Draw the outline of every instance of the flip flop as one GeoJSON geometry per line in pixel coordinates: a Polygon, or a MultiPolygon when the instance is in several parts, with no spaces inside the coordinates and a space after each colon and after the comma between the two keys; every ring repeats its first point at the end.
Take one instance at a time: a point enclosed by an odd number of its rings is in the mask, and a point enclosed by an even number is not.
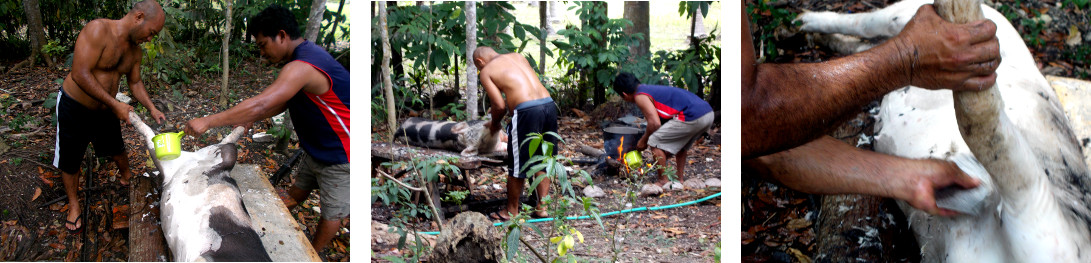
{"type": "Polygon", "coordinates": [[[541,218],[548,218],[549,216],[547,211],[545,210],[535,210],[535,211],[531,213],[531,217],[536,219],[541,218]]]}
{"type": "Polygon", "coordinates": [[[65,229],[66,229],[72,234],[79,235],[82,231],[84,226],[81,224],[82,220],[82,214],[81,214],[73,221],[71,221],[65,220],[65,229]],[[78,224],[80,225],[77,228],[73,229],[68,229],[66,226],[70,224],[74,226],[78,224]]]}
{"type": "Polygon", "coordinates": [[[503,221],[509,221],[510,219],[510,217],[506,217],[506,219],[501,212],[503,210],[499,210],[491,213],[488,216],[490,220],[503,221]]]}

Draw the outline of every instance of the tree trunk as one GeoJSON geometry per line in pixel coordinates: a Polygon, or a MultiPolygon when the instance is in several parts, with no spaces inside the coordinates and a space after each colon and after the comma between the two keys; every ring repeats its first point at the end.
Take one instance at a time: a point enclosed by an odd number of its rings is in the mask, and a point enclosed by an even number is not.
{"type": "Polygon", "coordinates": [[[311,5],[309,14],[307,22],[305,29],[304,37],[305,39],[317,44],[317,38],[320,31],[324,13],[326,9],[326,0],[313,0],[311,5]]]}
{"type": "MultiPolygon", "coordinates": [[[[919,254],[919,250],[913,239],[903,237],[912,235],[907,228],[898,225],[906,222],[895,201],[874,196],[858,195],[824,195],[819,210],[819,215],[814,225],[816,252],[814,262],[889,262],[919,254]]],[[[855,119],[839,126],[831,135],[845,143],[855,144],[861,136],[871,136],[872,131],[868,129],[861,131],[859,127],[850,123],[856,122],[867,123],[872,122],[866,113],[858,113],[855,119]]],[[[873,150],[865,146],[864,150],[873,150]]]]}
{"type": "Polygon", "coordinates": [[[41,57],[49,67],[55,67],[53,60],[46,54],[40,51],[46,42],[45,34],[38,0],[23,0],[23,9],[28,21],[27,29],[27,33],[31,46],[31,54],[28,59],[17,64],[11,68],[11,72],[24,66],[34,67],[37,58],[41,57]]]}
{"type": "Polygon", "coordinates": [[[564,15],[565,9],[567,5],[563,2],[549,1],[549,8],[548,19],[549,27],[548,25],[550,35],[556,34],[558,28],[562,23],[561,19],[564,15]]]}
{"type": "Polygon", "coordinates": [[[544,75],[545,71],[546,54],[547,48],[548,24],[547,20],[548,14],[548,9],[549,1],[539,1],[540,30],[540,34],[539,38],[540,42],[539,70],[539,74],[544,75]]]}
{"type": "Polygon", "coordinates": [[[701,8],[697,8],[694,14],[692,19],[691,30],[691,43],[696,43],[696,38],[702,37],[708,34],[703,23],[703,18],[705,15],[701,8]]]}
{"type": "Polygon", "coordinates": [[[393,86],[391,81],[390,62],[390,56],[391,52],[390,43],[390,39],[387,22],[387,10],[385,2],[379,2],[380,31],[382,42],[383,57],[382,60],[382,66],[384,91],[386,99],[386,107],[388,115],[387,120],[389,129],[388,134],[390,139],[393,139],[393,134],[396,129],[396,113],[393,90],[393,86]]]}
{"type": "Polygon", "coordinates": [[[477,40],[476,15],[476,1],[468,1],[465,3],[466,29],[466,70],[466,86],[464,96],[466,103],[466,108],[467,120],[471,120],[475,119],[479,116],[478,111],[478,87],[477,68],[473,61],[472,53],[477,47],[476,38],[477,40]]]}
{"type": "MultiPolygon", "coordinates": [[[[607,87],[602,85],[597,81],[593,81],[595,82],[591,84],[594,90],[593,99],[595,105],[600,105],[606,102],[605,95],[607,87]]],[[[594,2],[594,5],[601,6],[602,10],[608,10],[608,6],[607,2],[594,2]]],[[[601,25],[605,25],[608,21],[604,19],[592,22],[596,24],[596,28],[600,27],[601,25]]],[[[604,35],[599,42],[598,45],[604,47],[606,46],[606,36],[604,35]]],[[[592,79],[597,80],[597,76],[588,76],[592,79]]],[[[590,72],[589,70],[588,74],[598,74],[595,72],[590,72]]]]}
{"type": "Polygon", "coordinates": [[[228,88],[229,72],[230,67],[229,62],[229,45],[232,27],[232,10],[233,0],[224,0],[225,18],[225,31],[223,35],[222,47],[221,51],[222,55],[222,86],[221,86],[219,103],[221,107],[226,107],[228,103],[227,95],[229,94],[228,88]]]}
{"type": "Polygon", "coordinates": [[[643,39],[639,41],[636,45],[630,46],[630,57],[629,61],[633,62],[641,58],[648,59],[650,56],[650,32],[649,27],[650,5],[648,1],[632,1],[624,3],[624,18],[632,21],[633,25],[627,28],[623,31],[628,35],[633,35],[639,33],[643,35],[643,39]]]}
{"type": "MultiPolygon", "coordinates": [[[[400,49],[391,50],[391,61],[390,65],[394,65],[392,69],[394,74],[392,78],[394,82],[400,86],[405,87],[405,83],[399,80],[404,76],[405,76],[405,72],[403,60],[403,56],[400,49]]],[[[396,1],[387,1],[387,8],[394,7],[398,6],[396,1]]]]}
{"type": "Polygon", "coordinates": [[[337,41],[334,37],[336,31],[338,30],[338,26],[341,21],[343,17],[343,8],[345,4],[346,0],[340,0],[339,6],[337,12],[338,16],[335,21],[331,29],[330,37],[326,40],[326,49],[329,50],[331,44],[337,41]]]}

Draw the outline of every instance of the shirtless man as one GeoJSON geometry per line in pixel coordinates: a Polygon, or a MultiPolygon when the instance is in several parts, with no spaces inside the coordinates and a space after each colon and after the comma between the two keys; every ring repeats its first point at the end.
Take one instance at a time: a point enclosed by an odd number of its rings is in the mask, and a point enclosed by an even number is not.
{"type": "Polygon", "coordinates": [[[934,189],[957,185],[964,188],[975,188],[980,182],[965,174],[953,162],[931,159],[909,159],[862,150],[824,135],[837,124],[852,116],[865,104],[895,90],[910,85],[931,89],[980,90],[993,86],[997,77],[995,71],[1001,62],[995,24],[986,19],[965,24],[952,24],[940,18],[931,4],[921,6],[899,34],[867,51],[820,63],[776,64],[769,63],[757,64],[747,14],[742,13],[742,156],[744,169],[770,176],[793,189],[814,194],[865,194],[904,200],[914,207],[933,214],[954,215],[954,211],[938,208],[935,202],[934,189]]]}
{"type": "MultiPolygon", "coordinates": [[[[520,204],[519,200],[523,190],[529,168],[536,164],[528,162],[532,155],[522,142],[531,133],[542,133],[547,141],[556,145],[559,138],[544,135],[547,131],[556,133],[558,128],[557,121],[558,110],[554,102],[525,57],[517,53],[499,54],[491,48],[482,46],[473,51],[473,60],[479,71],[479,77],[490,101],[492,120],[489,125],[490,132],[497,132],[500,128],[500,122],[509,111],[512,115],[511,123],[508,127],[509,140],[508,151],[511,163],[509,163],[509,177],[507,181],[507,203],[504,209],[490,214],[490,218],[506,221],[519,213],[520,204]]],[[[548,176],[536,186],[539,199],[533,216],[538,217],[548,216],[540,200],[548,194],[551,182],[548,176]]],[[[534,175],[539,177],[545,173],[540,171],[534,175]]],[[[542,155],[541,151],[537,151],[534,155],[542,155]]],[[[555,153],[558,149],[549,149],[555,153]]]]}
{"type": "Polygon", "coordinates": [[[88,143],[94,144],[96,155],[109,156],[116,162],[121,175],[120,184],[128,186],[131,174],[124,143],[121,137],[119,120],[128,122],[128,113],[134,108],[113,98],[119,90],[119,81],[124,74],[127,78],[127,83],[134,97],[150,111],[152,118],[161,123],[166,117],[152,104],[141,80],[140,67],[143,51],[139,44],[149,41],[162,29],[165,17],[160,5],[154,1],[146,0],[135,4],[128,14],[119,20],[97,19],[87,23],[76,40],[72,66],[62,85],[62,94],[58,97],[57,110],[58,126],[54,165],[62,171],[62,178],[69,204],[65,227],[71,231],[77,231],[82,228],[81,209],[77,193],[80,164],[88,143]]]}

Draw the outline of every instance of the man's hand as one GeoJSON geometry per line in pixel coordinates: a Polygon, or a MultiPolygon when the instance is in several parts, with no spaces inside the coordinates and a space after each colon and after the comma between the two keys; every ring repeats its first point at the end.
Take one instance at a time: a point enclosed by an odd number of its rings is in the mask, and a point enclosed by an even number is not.
{"type": "Polygon", "coordinates": [[[991,87],[995,82],[997,76],[995,72],[1001,61],[998,39],[995,35],[997,28],[991,20],[982,20],[964,24],[954,24],[946,21],[937,14],[931,4],[921,6],[914,17],[907,23],[901,33],[890,40],[897,48],[901,58],[901,62],[909,78],[909,84],[928,89],[941,89],[978,91],[991,87]]]}
{"type": "Polygon", "coordinates": [[[185,126],[184,131],[185,135],[193,136],[193,137],[197,138],[209,129],[207,120],[204,118],[196,118],[198,119],[193,119],[187,122],[185,126]]]}
{"type": "Polygon", "coordinates": [[[646,149],[647,147],[647,137],[645,137],[637,141],[635,150],[642,151],[646,149]]]}
{"type": "Polygon", "coordinates": [[[500,121],[495,119],[489,122],[487,126],[489,130],[489,132],[494,133],[495,133],[501,129],[500,121]]]}
{"type": "Polygon", "coordinates": [[[922,160],[927,166],[918,168],[921,174],[917,175],[907,175],[909,182],[907,196],[898,198],[906,201],[909,205],[934,215],[951,216],[958,214],[956,211],[940,208],[937,206],[934,194],[935,190],[954,185],[968,189],[974,188],[980,185],[980,180],[971,177],[966,174],[955,164],[951,162],[943,160],[922,160]]]}
{"type": "Polygon", "coordinates": [[[165,121],[166,121],[165,115],[160,111],[156,109],[152,109],[150,112],[152,119],[153,119],[158,123],[156,124],[161,124],[165,121]]]}
{"type": "Polygon", "coordinates": [[[133,109],[133,107],[127,104],[114,100],[111,108],[117,118],[122,121],[126,124],[130,124],[129,118],[129,114],[133,109]]]}

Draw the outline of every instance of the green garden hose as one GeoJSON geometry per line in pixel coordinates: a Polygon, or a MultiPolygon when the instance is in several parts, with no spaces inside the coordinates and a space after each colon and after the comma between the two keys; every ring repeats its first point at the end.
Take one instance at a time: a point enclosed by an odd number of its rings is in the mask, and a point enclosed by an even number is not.
{"type": "MultiPolygon", "coordinates": [[[[686,206],[706,201],[713,198],[719,197],[722,193],[717,193],[706,197],[692,201],[670,205],[665,206],[647,207],[643,207],[611,212],[603,214],[600,214],[600,217],[604,217],[627,213],[641,211],[650,211],[661,210],[686,206]]],[[[542,218],[527,220],[526,223],[533,223],[553,221],[555,218],[550,217],[548,218],[542,218]]],[[[591,216],[574,216],[570,217],[567,217],[566,220],[576,220],[591,219],[591,216]]],[[[437,235],[441,232],[417,232],[421,234],[437,235]]],[[[494,223],[494,226],[500,226],[504,223],[500,222],[498,223],[494,223]]]]}

